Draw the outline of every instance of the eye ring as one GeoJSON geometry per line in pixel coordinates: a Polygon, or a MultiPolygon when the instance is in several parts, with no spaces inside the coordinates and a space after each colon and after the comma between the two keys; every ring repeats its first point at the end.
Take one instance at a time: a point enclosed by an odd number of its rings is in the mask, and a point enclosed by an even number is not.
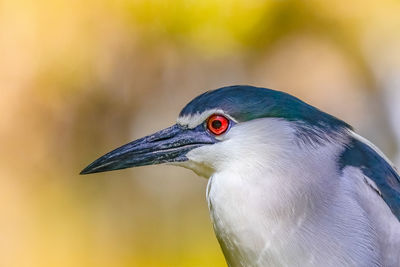
{"type": "Polygon", "coordinates": [[[216,135],[220,135],[226,132],[229,127],[230,123],[229,119],[222,115],[216,114],[212,114],[207,120],[207,128],[212,134],[216,135]]]}

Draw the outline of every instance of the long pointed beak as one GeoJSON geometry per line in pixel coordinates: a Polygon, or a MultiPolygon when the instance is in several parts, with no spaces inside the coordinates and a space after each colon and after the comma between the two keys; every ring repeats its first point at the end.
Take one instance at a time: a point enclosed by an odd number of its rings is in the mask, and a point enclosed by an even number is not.
{"type": "Polygon", "coordinates": [[[175,124],[170,127],[122,146],[110,152],[99,158],[82,170],[80,174],[86,174],[109,171],[133,167],[173,162],[180,162],[188,160],[185,155],[192,149],[208,144],[213,144],[216,140],[213,138],[202,129],[198,127],[194,129],[187,129],[175,124]]]}

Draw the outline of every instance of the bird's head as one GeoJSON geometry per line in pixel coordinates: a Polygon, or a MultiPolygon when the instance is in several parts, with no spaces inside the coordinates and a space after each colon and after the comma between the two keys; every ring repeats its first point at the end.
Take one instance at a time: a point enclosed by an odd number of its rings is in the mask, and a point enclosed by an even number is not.
{"type": "MultiPolygon", "coordinates": [[[[259,155],[260,151],[272,151],[271,157],[278,154],[272,152],[281,150],[285,146],[293,145],[294,136],[305,142],[309,141],[318,143],[318,138],[324,138],[350,126],[332,116],[321,111],[288,94],[268,89],[249,86],[230,86],[207,92],[195,98],[182,109],[175,125],[122,146],[108,153],[96,160],[84,169],[80,174],[85,174],[108,171],[140,166],[167,163],[181,166],[191,169],[200,175],[208,177],[215,171],[222,170],[229,165],[229,168],[242,164],[246,164],[243,159],[259,155]]],[[[267,153],[264,157],[268,160],[267,153]]]]}

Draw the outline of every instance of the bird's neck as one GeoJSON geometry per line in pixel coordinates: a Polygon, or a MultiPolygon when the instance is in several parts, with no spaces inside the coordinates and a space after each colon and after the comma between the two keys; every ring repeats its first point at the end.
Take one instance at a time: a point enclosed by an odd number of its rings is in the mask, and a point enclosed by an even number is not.
{"type": "Polygon", "coordinates": [[[343,148],[330,144],[326,145],[307,149],[301,148],[296,148],[278,155],[270,155],[267,161],[260,162],[260,155],[255,155],[232,163],[230,167],[213,175],[209,181],[207,189],[207,199],[214,228],[226,257],[234,254],[243,261],[250,261],[247,265],[254,265],[253,259],[262,255],[264,250],[268,250],[271,242],[275,243],[274,250],[279,243],[289,242],[290,238],[284,239],[287,235],[306,223],[318,213],[322,213],[329,207],[329,203],[333,202],[334,193],[323,192],[323,189],[337,187],[328,185],[335,182],[335,177],[330,177],[338,172],[335,157],[343,148]],[[270,161],[278,156],[280,160],[270,161]]]}

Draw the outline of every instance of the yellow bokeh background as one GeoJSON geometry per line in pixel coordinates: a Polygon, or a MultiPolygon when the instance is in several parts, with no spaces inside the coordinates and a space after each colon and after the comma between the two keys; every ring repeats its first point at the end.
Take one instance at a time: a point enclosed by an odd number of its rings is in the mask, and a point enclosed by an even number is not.
{"type": "Polygon", "coordinates": [[[120,145],[173,124],[181,108],[191,99],[206,90],[234,84],[250,84],[289,92],[322,109],[345,120],[382,149],[395,163],[399,163],[400,125],[400,2],[396,0],[371,1],[276,0],[272,1],[250,0],[174,0],[105,0],[101,1],[53,0],[0,0],[0,266],[226,266],[210,223],[205,198],[206,179],[200,178],[190,171],[169,166],[154,166],[79,177],[80,170],[99,156],[120,145]]]}

